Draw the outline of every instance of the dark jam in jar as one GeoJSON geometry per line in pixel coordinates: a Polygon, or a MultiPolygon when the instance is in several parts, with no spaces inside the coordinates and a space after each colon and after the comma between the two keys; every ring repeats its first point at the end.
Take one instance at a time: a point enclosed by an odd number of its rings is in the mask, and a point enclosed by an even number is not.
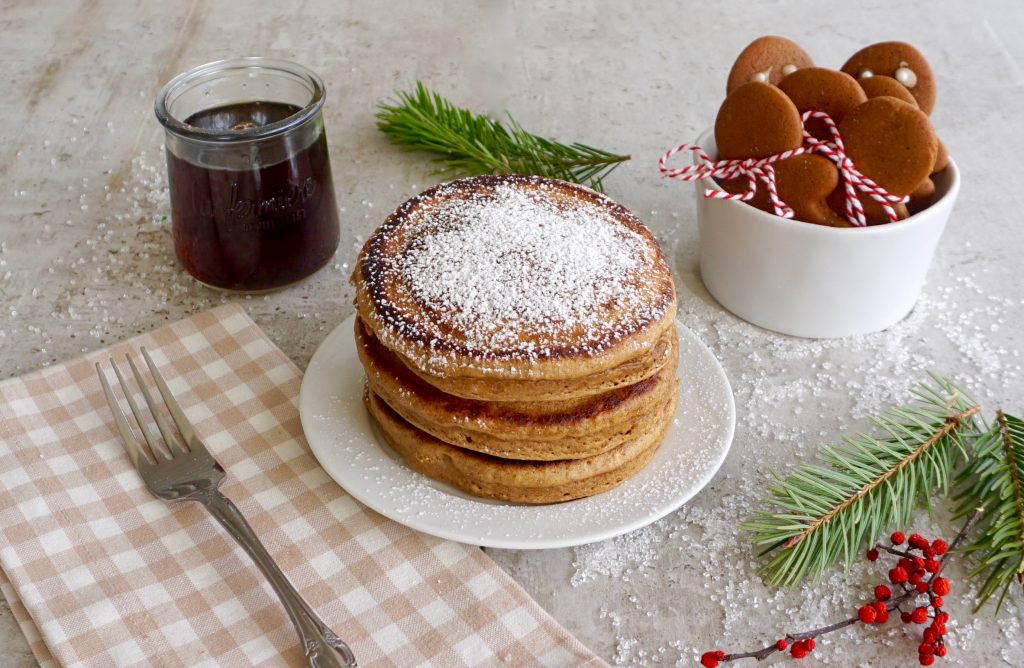
{"type": "MultiPolygon", "coordinates": [[[[312,274],[330,260],[339,242],[339,225],[325,134],[322,125],[308,146],[288,146],[272,153],[270,164],[265,164],[257,146],[252,151],[251,168],[220,168],[191,162],[167,151],[172,211],[172,228],[176,252],[188,272],[204,284],[229,290],[258,291],[284,287],[312,274]]],[[[196,112],[184,121],[188,125],[209,130],[242,131],[281,121],[301,111],[300,107],[284,103],[252,101],[227,105],[196,112]]]]}

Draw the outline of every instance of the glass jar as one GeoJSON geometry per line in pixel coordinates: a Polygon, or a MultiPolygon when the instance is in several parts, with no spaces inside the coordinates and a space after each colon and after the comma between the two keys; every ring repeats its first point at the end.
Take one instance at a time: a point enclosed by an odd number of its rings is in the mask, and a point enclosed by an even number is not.
{"type": "Polygon", "coordinates": [[[179,75],[165,85],[154,104],[157,117],[164,127],[174,246],[185,270],[204,285],[232,291],[255,292],[281,288],[310,276],[331,259],[339,243],[338,216],[322,115],[325,93],[323,82],[312,71],[293,63],[265,58],[244,58],[212,62],[179,75]]]}

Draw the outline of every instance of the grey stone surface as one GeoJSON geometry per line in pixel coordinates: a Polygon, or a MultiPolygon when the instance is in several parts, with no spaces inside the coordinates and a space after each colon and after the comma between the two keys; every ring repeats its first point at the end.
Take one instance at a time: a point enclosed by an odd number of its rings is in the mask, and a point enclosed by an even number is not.
{"type": "MultiPolygon", "coordinates": [[[[836,570],[822,584],[785,592],[765,588],[753,575],[757,552],[735,527],[764,489],[769,467],[784,470],[842,429],[863,427],[865,415],[900,398],[927,367],[955,374],[986,400],[1020,411],[1024,396],[1020,365],[1023,286],[1021,280],[1024,130],[1024,13],[1017,2],[760,2],[756,3],[562,2],[411,2],[183,3],[95,1],[62,3],[4,2],[0,11],[0,54],[4,93],[0,100],[0,379],[60,361],[228,300],[240,302],[286,353],[302,366],[332,327],[352,312],[346,278],[361,242],[392,208],[434,181],[427,160],[395,150],[373,128],[374,104],[419,77],[460,104],[496,113],[509,109],[528,129],[629,153],[635,158],[607,181],[608,192],[652,224],[676,262],[682,319],[717,353],[734,383],[739,419],[736,444],[719,477],[684,509],[630,536],[574,550],[489,551],[553,615],[610,662],[689,665],[703,648],[751,649],[784,633],[844,616],[882,574],[859,566],[848,575],[836,570]],[[963,192],[938,253],[922,301],[907,321],[884,333],[836,342],[808,342],[776,336],[743,323],[718,308],[699,282],[691,187],[658,179],[655,162],[662,152],[712,124],[732,59],[748,41],[765,33],[784,34],[801,42],[821,64],[837,67],[855,50],[876,40],[902,38],[921,47],[935,68],[940,92],[933,122],[963,171],[963,192]],[[298,287],[263,297],[226,297],[183,278],[171,252],[160,131],[151,111],[156,91],[171,75],[202,62],[240,55],[270,55],[296,60],[320,72],[330,88],[326,116],[344,237],[333,265],[298,287]]],[[[996,619],[988,612],[971,615],[971,590],[956,579],[951,662],[962,665],[1023,665],[1019,605],[996,619]]],[[[917,640],[899,629],[853,629],[819,644],[818,661],[844,666],[914,663],[917,640]]],[[[6,607],[0,604],[0,666],[29,666],[32,658],[6,607]]],[[[919,528],[948,535],[955,531],[942,506],[932,519],[921,514],[919,528]]]]}

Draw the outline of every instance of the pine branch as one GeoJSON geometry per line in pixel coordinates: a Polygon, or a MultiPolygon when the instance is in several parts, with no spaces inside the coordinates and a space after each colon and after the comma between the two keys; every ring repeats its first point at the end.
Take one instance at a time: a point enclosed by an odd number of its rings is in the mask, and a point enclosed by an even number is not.
{"type": "Polygon", "coordinates": [[[974,445],[975,459],[957,478],[957,486],[963,490],[959,495],[958,517],[969,514],[974,506],[980,505],[986,508],[982,521],[982,527],[971,544],[965,549],[965,553],[974,557],[977,563],[970,577],[984,577],[979,594],[977,609],[981,608],[998,593],[997,614],[1014,584],[1024,585],[1024,421],[999,411],[991,428],[980,436],[974,445]]]}
{"type": "Polygon", "coordinates": [[[878,433],[844,437],[841,445],[822,447],[816,462],[800,464],[785,480],[778,477],[762,507],[743,526],[771,558],[758,572],[770,584],[792,586],[809,576],[818,581],[825,570],[840,560],[850,565],[861,549],[876,542],[892,525],[908,526],[913,509],[919,505],[929,507],[935,491],[946,492],[958,463],[968,458],[963,436],[977,430],[975,418],[981,407],[951,381],[931,375],[932,385],[922,384],[912,393],[916,401],[907,407],[894,408],[871,420],[878,433]]]}
{"type": "Polygon", "coordinates": [[[433,161],[440,168],[434,173],[447,178],[485,174],[515,173],[550,177],[583,184],[603,191],[603,179],[620,164],[630,159],[629,155],[618,155],[578,143],[568,145],[549,140],[527,132],[509,115],[507,127],[499,121],[454,105],[438,94],[429,91],[418,81],[414,92],[396,92],[397,100],[380,104],[376,115],[378,128],[403,149],[437,154],[433,161]]]}

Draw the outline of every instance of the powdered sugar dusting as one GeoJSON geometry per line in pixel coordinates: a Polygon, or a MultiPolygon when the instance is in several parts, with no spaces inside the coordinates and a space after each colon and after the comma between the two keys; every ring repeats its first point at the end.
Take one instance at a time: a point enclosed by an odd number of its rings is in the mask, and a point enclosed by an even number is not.
{"type": "Polygon", "coordinates": [[[473,336],[487,338],[504,347],[516,343],[520,328],[592,329],[601,327],[606,307],[623,302],[640,307],[638,294],[620,279],[634,274],[651,252],[642,236],[624,227],[610,224],[606,213],[593,207],[562,208],[519,188],[503,185],[496,187],[492,198],[460,200],[438,211],[427,223],[437,231],[419,238],[409,250],[402,269],[415,294],[430,307],[450,312],[453,322],[473,336]]]}
{"type": "Polygon", "coordinates": [[[622,221],[626,211],[605,198],[576,195],[563,184],[524,177],[507,177],[494,181],[455,182],[439,188],[398,212],[399,223],[383,227],[378,235],[395,235],[399,243],[382,242],[386,252],[371,244],[366,263],[382,284],[408,290],[413,309],[380,290],[375,297],[391,328],[400,332],[411,328],[412,340],[425,340],[428,348],[441,351],[454,340],[472,354],[495,359],[534,359],[563,351],[598,352],[663,315],[672,301],[665,288],[669,271],[654,240],[622,221]]]}

